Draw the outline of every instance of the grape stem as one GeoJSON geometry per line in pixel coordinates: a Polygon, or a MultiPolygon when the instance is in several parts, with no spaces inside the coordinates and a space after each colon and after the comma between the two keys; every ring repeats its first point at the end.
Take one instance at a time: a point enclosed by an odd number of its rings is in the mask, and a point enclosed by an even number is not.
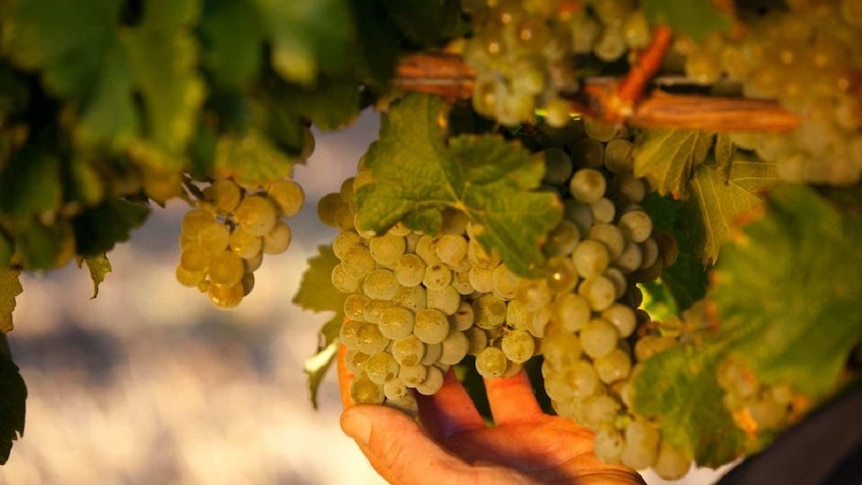
{"type": "MultiPolygon", "coordinates": [[[[617,113],[628,125],[649,128],[668,128],[713,131],[752,131],[777,132],[794,130],[800,121],[798,116],[782,108],[777,101],[728,97],[672,94],[656,89],[643,97],[644,88],[659,66],[646,67],[658,57],[659,65],[665,51],[651,51],[652,45],[641,56],[637,67],[622,80],[611,78],[582,78],[583,87],[578,99],[572,100],[572,108],[575,114],[606,119],[608,113],[617,113]],[[631,96],[631,106],[618,112],[609,103],[615,94],[619,98],[631,96]]],[[[439,95],[451,103],[472,97],[475,73],[458,55],[444,52],[427,52],[404,57],[398,64],[393,86],[402,90],[439,95]]],[[[661,34],[663,43],[665,34],[661,34]]]]}

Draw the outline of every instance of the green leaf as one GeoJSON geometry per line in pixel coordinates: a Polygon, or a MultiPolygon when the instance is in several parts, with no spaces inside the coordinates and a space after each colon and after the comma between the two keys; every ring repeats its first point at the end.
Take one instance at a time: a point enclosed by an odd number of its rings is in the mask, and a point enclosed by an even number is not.
{"type": "Polygon", "coordinates": [[[260,183],[285,177],[290,175],[294,162],[280,150],[265,136],[255,131],[249,131],[242,135],[230,133],[222,135],[216,145],[213,173],[219,178],[229,178],[248,183],[260,183]]]}
{"type": "Polygon", "coordinates": [[[349,67],[351,61],[350,48],[353,34],[350,10],[344,0],[316,0],[312,2],[296,1],[256,0],[267,29],[271,45],[271,62],[275,71],[287,81],[310,86],[315,85],[319,73],[338,73],[349,67]]]}
{"type": "Polygon", "coordinates": [[[366,165],[372,172],[372,181],[357,191],[358,221],[360,228],[381,232],[402,219],[409,228],[435,234],[442,223],[441,210],[450,207],[463,211],[477,227],[477,238],[488,250],[496,250],[512,271],[523,276],[539,275],[544,260],[539,247],[549,231],[562,217],[561,201],[554,194],[535,190],[540,184],[544,170],[543,160],[532,156],[517,142],[507,142],[502,137],[462,135],[445,141],[446,105],[438,98],[425,95],[409,95],[392,106],[382,122],[379,140],[372,145],[366,155],[366,165]]]}
{"type": "Polygon", "coordinates": [[[862,297],[862,251],[862,215],[857,212],[844,212],[809,188],[802,186],[780,186],[770,194],[765,216],[742,227],[743,235],[732,244],[725,247],[722,258],[715,270],[713,292],[723,326],[728,333],[740,328],[747,335],[728,350],[744,362],[765,384],[787,383],[816,402],[828,396],[841,381],[849,353],[862,339],[862,314],[858,311],[862,297]]]}
{"type": "Polygon", "coordinates": [[[26,148],[10,160],[8,165],[0,175],[0,212],[18,221],[28,220],[32,217],[57,210],[62,202],[62,189],[60,161],[56,156],[50,155],[30,146],[26,148]]]}
{"type": "Polygon", "coordinates": [[[263,29],[263,20],[257,7],[253,2],[245,0],[210,0],[205,3],[200,27],[202,46],[202,60],[209,71],[213,73],[215,84],[231,87],[240,87],[248,81],[258,72],[263,60],[265,33],[263,29]]]}
{"type": "Polygon", "coordinates": [[[13,312],[16,306],[16,297],[24,291],[19,280],[20,271],[9,268],[4,269],[0,269],[0,332],[4,333],[13,330],[13,312]]]}
{"type": "Polygon", "coordinates": [[[100,284],[104,281],[105,277],[112,269],[110,262],[106,254],[97,255],[88,257],[79,257],[77,261],[79,269],[84,264],[86,264],[90,273],[94,288],[94,292],[91,299],[94,299],[98,296],[100,284]]]}
{"type": "Polygon", "coordinates": [[[78,254],[86,256],[96,256],[106,253],[112,249],[116,243],[128,240],[131,230],[141,225],[149,217],[150,210],[145,204],[133,202],[120,198],[113,197],[107,199],[101,204],[79,215],[72,221],[77,245],[78,254]]]}
{"type": "Polygon", "coordinates": [[[699,465],[715,467],[725,464],[749,450],[754,445],[735,424],[731,415],[722,404],[723,390],[719,387],[716,377],[716,369],[725,348],[721,341],[708,340],[701,344],[682,345],[656,355],[644,361],[632,381],[633,397],[633,407],[638,414],[657,420],[662,429],[662,437],[670,444],[690,452],[699,465]]]}
{"type": "Polygon", "coordinates": [[[57,268],[69,262],[74,254],[75,248],[74,232],[72,226],[66,221],[58,221],[49,226],[38,220],[32,220],[25,226],[19,228],[15,243],[16,253],[20,260],[22,267],[29,270],[48,270],[57,268]]]}
{"type": "Polygon", "coordinates": [[[691,191],[697,204],[697,212],[703,232],[699,236],[699,251],[705,265],[717,260],[720,247],[728,239],[732,225],[742,215],[758,209],[762,204],[761,194],[779,182],[775,163],[765,162],[746,152],[738,151],[730,163],[728,177],[722,174],[722,167],[716,164],[703,164],[698,167],[691,182],[691,191]]]}
{"type": "Polygon", "coordinates": [[[651,0],[643,2],[643,7],[652,25],[667,24],[676,32],[688,34],[699,42],[710,33],[729,30],[733,21],[730,13],[719,7],[715,0],[651,0]]]}
{"type": "Polygon", "coordinates": [[[5,334],[0,333],[0,465],[5,464],[11,452],[12,442],[23,436],[25,424],[27,388],[17,366],[12,362],[5,334]]]}
{"type": "Polygon", "coordinates": [[[694,168],[705,160],[708,154],[714,135],[696,131],[668,129],[642,130],[637,141],[634,153],[634,172],[637,177],[647,177],[655,186],[660,195],[671,194],[676,197],[685,197],[687,186],[694,168]]]}
{"type": "Polygon", "coordinates": [[[317,394],[320,383],[334,360],[336,353],[341,325],[344,316],[343,305],[347,296],[334,288],[331,282],[331,274],[334,267],[339,263],[330,246],[320,245],[318,249],[318,255],[309,259],[308,267],[303,275],[299,290],[293,299],[294,303],[307,310],[311,310],[316,312],[331,311],[336,314],[322,328],[320,334],[320,341],[317,353],[305,361],[304,368],[309,377],[308,381],[312,405],[317,408],[317,394]]]}

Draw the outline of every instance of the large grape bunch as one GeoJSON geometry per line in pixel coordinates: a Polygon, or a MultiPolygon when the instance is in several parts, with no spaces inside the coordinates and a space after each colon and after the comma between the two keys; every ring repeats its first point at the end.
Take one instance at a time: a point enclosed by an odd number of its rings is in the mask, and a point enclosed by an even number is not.
{"type": "Polygon", "coordinates": [[[558,413],[600,431],[596,451],[608,462],[622,462],[639,469],[654,466],[666,477],[685,473],[689,462],[683,454],[661,443],[659,427],[628,410],[627,385],[636,362],[677,343],[677,338],[666,335],[638,306],[642,298],[636,283],[655,279],[676,256],[673,238],[653,229],[651,218],[639,204],[650,190],[646,181],[632,176],[632,143],[630,137],[610,125],[574,120],[568,127],[530,136],[528,143],[543,145],[546,173],[542,190],[556,190],[565,208],[563,220],[551,231],[542,249],[548,259],[545,278],[529,279],[513,274],[495,253],[486,251],[475,237],[479,229],[461,211],[446,211],[440,233],[434,236],[413,231],[398,223],[382,235],[366,234],[354,227],[355,211],[352,194],[360,186],[374,180],[364,169],[344,184],[340,193],[326,195],[319,206],[320,219],[342,230],[333,240],[333,251],[340,261],[331,272],[333,286],[347,295],[339,340],[348,347],[347,366],[356,374],[350,395],[355,402],[386,404],[415,413],[416,403],[411,389],[426,396],[439,391],[446,371],[469,355],[475,356],[475,370],[486,379],[514,374],[532,357],[542,355],[545,389],[558,413]]]}
{"type": "MultiPolygon", "coordinates": [[[[786,2],[786,8],[777,8],[767,12],[748,15],[745,34],[741,35],[712,35],[699,45],[682,43],[682,50],[688,54],[686,64],[687,76],[709,85],[724,76],[742,82],[744,94],[749,97],[778,99],[782,105],[800,116],[801,125],[792,133],[771,135],[744,133],[734,135],[734,141],[744,148],[755,149],[762,158],[777,162],[780,175],[787,181],[852,185],[862,179],[862,90],[859,85],[862,68],[862,3],[857,0],[794,0],[786,2]]],[[[744,19],[747,12],[740,12],[744,19]]]]}
{"type": "Polygon", "coordinates": [[[476,85],[473,96],[473,105],[476,111],[505,125],[515,125],[522,122],[533,122],[537,107],[545,111],[545,121],[556,126],[564,126],[569,120],[570,102],[562,98],[560,94],[571,94],[579,89],[572,54],[585,56],[592,54],[605,63],[615,61],[634,48],[644,48],[650,41],[650,31],[646,16],[633,0],[608,0],[581,2],[565,0],[533,1],[511,0],[469,0],[464,2],[466,11],[471,14],[472,34],[464,44],[450,47],[463,51],[465,60],[476,72],[476,85]]]}
{"type": "Polygon", "coordinates": [[[184,286],[195,288],[206,294],[217,308],[228,309],[236,307],[254,286],[254,271],[261,266],[264,254],[282,254],[291,243],[291,229],[284,220],[298,213],[304,202],[304,193],[300,185],[290,179],[275,180],[262,186],[239,184],[230,178],[215,179],[202,190],[195,204],[197,208],[187,213],[183,220],[179,243],[181,251],[176,273],[177,280],[184,286]]]}

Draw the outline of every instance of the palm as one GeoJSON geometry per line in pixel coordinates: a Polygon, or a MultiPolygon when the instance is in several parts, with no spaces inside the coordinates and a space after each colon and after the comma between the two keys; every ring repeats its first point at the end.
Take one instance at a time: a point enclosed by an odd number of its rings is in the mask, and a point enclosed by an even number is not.
{"type": "MultiPolygon", "coordinates": [[[[570,420],[543,413],[534,396],[528,379],[523,372],[516,377],[486,381],[486,390],[495,425],[487,426],[462,385],[449,374],[442,389],[433,396],[420,397],[420,421],[424,430],[419,431],[414,422],[399,412],[378,406],[364,407],[363,413],[373,416],[379,426],[371,433],[370,442],[359,446],[378,471],[391,482],[400,485],[417,485],[425,483],[447,483],[454,480],[466,484],[506,483],[587,484],[643,484],[641,477],[626,467],[604,464],[593,453],[593,433],[570,420]],[[414,469],[437,454],[441,454],[440,463],[432,463],[433,475],[427,481],[414,469]],[[441,446],[449,453],[443,454],[441,446]]],[[[339,363],[339,377],[343,391],[348,389],[352,376],[343,364],[343,355],[339,363]]],[[[345,407],[350,406],[349,393],[342,392],[345,407]]]]}

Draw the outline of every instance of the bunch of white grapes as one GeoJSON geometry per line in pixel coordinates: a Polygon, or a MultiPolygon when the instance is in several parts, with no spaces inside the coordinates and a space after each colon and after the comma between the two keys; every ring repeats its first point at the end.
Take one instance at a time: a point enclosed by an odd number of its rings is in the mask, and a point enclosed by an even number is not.
{"type": "Polygon", "coordinates": [[[254,286],[254,271],[261,266],[264,254],[282,254],[291,242],[291,229],[284,220],[298,213],[304,202],[304,193],[300,185],[290,179],[277,180],[261,186],[241,185],[230,179],[217,179],[203,189],[201,199],[196,202],[197,208],[187,213],[183,219],[179,243],[181,250],[179,263],[176,269],[176,279],[184,286],[196,288],[207,294],[214,305],[222,310],[236,307],[254,286]]]}
{"type": "Polygon", "coordinates": [[[645,48],[651,37],[645,14],[637,9],[635,0],[608,0],[589,2],[514,0],[474,0],[465,2],[465,9],[471,14],[472,34],[463,47],[465,61],[477,72],[473,100],[476,111],[505,125],[533,122],[536,108],[545,110],[545,120],[555,126],[564,126],[569,120],[570,103],[559,95],[577,92],[578,86],[573,56],[594,53],[601,61],[610,62],[622,57],[630,48],[645,48]]]}
{"type": "Polygon", "coordinates": [[[723,76],[742,82],[744,94],[749,97],[776,99],[786,108],[800,116],[802,122],[796,130],[785,134],[737,134],[733,140],[741,147],[755,150],[763,159],[777,162],[780,176],[787,181],[849,185],[857,183],[862,177],[862,96],[859,73],[862,68],[862,3],[857,0],[795,0],[786,2],[788,7],[751,17],[743,36],[712,35],[698,46],[689,45],[686,65],[687,77],[709,85],[723,76]]]}

